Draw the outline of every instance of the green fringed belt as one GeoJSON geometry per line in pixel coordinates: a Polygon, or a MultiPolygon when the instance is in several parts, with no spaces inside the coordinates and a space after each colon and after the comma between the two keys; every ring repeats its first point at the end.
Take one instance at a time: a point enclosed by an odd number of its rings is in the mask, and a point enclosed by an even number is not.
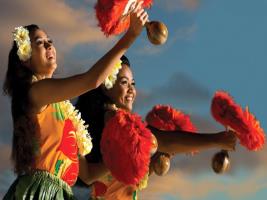
{"type": "Polygon", "coordinates": [[[69,185],[65,182],[59,178],[45,171],[36,171],[32,174],[19,176],[11,186],[8,191],[4,198],[4,200],[16,199],[36,199],[47,200],[54,199],[58,200],[62,199],[73,200],[75,199],[73,195],[72,191],[69,185]]]}

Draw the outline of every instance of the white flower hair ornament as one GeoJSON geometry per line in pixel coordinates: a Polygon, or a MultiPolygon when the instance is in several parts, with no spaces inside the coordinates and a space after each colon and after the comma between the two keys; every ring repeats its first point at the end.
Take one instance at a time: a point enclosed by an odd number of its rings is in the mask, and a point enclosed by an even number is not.
{"type": "Polygon", "coordinates": [[[111,89],[115,83],[117,79],[117,74],[118,76],[119,71],[122,67],[122,62],[120,59],[119,62],[115,64],[115,65],[110,75],[105,79],[104,84],[107,89],[111,89]]]}
{"type": "Polygon", "coordinates": [[[30,39],[29,35],[29,31],[25,28],[21,26],[20,27],[16,27],[14,32],[13,33],[13,38],[16,43],[18,49],[17,54],[18,55],[20,60],[23,61],[27,61],[31,56],[31,52],[32,52],[30,39]]]}

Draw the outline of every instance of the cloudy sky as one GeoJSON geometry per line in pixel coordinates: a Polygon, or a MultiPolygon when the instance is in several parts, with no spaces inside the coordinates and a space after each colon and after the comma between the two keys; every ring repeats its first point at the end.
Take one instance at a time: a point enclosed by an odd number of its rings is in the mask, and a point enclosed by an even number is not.
{"type": "MultiPolygon", "coordinates": [[[[168,26],[169,36],[167,43],[162,46],[153,46],[147,39],[145,30],[127,53],[134,72],[139,96],[134,110],[144,116],[156,103],[169,104],[191,115],[194,122],[201,132],[214,132],[224,129],[211,118],[209,109],[211,99],[215,91],[221,89],[228,91],[241,106],[248,106],[261,122],[261,126],[267,130],[267,110],[265,106],[267,99],[266,87],[267,81],[265,77],[267,73],[267,0],[173,0],[154,0],[154,6],[149,10],[150,20],[160,20],[168,26]]],[[[98,27],[93,8],[96,0],[0,0],[0,81],[2,86],[7,64],[7,56],[11,46],[12,38],[11,34],[14,27],[34,23],[45,29],[55,42],[58,53],[58,69],[56,73],[56,77],[63,77],[85,71],[107,51],[121,36],[105,38],[98,27]]],[[[257,152],[250,152],[238,145],[236,152],[231,153],[231,169],[227,174],[217,175],[212,172],[210,165],[211,159],[217,149],[201,152],[197,156],[179,155],[173,160],[169,174],[163,177],[151,177],[148,188],[139,193],[142,199],[179,200],[207,200],[214,199],[223,200],[227,199],[264,200],[267,194],[267,148],[257,152]]],[[[0,104],[0,199],[14,179],[11,162],[9,161],[12,128],[9,99],[1,94],[0,104]]],[[[81,193],[80,199],[86,199],[87,191],[81,193]]]]}

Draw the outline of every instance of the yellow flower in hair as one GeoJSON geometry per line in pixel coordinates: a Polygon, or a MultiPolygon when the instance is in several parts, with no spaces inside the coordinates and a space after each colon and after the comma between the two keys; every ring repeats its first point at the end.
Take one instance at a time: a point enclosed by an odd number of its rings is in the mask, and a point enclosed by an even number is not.
{"type": "Polygon", "coordinates": [[[20,27],[16,27],[15,30],[14,34],[13,32],[14,42],[15,40],[18,46],[25,42],[26,41],[30,40],[29,37],[29,31],[23,27],[21,25],[20,27]]]}
{"type": "Polygon", "coordinates": [[[104,84],[107,89],[111,89],[115,83],[117,79],[117,75],[119,72],[119,71],[122,67],[121,63],[122,63],[121,59],[118,63],[116,63],[110,75],[105,79],[104,84]]]}
{"type": "Polygon", "coordinates": [[[13,38],[16,43],[18,49],[17,54],[18,55],[20,60],[23,61],[24,61],[28,60],[31,56],[31,44],[29,35],[29,31],[25,28],[21,26],[20,27],[16,27],[14,32],[13,33],[13,38]]]}
{"type": "Polygon", "coordinates": [[[22,43],[19,47],[17,53],[20,59],[20,60],[25,61],[26,61],[30,58],[31,54],[31,46],[27,43],[22,43]]]}

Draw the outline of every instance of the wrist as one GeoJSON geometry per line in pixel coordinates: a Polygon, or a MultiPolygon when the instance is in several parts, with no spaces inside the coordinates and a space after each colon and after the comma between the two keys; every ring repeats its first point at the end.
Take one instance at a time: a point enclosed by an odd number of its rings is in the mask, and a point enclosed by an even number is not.
{"type": "Polygon", "coordinates": [[[125,37],[127,37],[127,39],[134,40],[139,36],[139,33],[136,32],[131,30],[132,29],[128,29],[126,33],[125,32],[125,37]]]}

